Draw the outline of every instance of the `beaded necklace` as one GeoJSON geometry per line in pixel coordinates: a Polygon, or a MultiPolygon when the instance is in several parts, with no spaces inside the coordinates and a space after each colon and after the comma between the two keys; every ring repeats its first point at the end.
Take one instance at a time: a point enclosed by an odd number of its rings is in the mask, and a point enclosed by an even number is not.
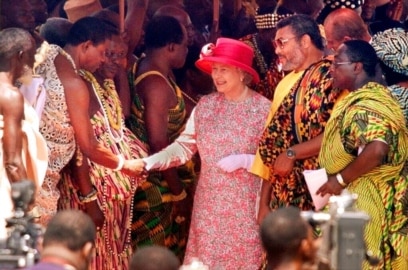
{"type": "Polygon", "coordinates": [[[195,105],[199,102],[193,98],[183,91],[181,91],[182,95],[185,97],[194,104],[195,104],[195,105]]]}
{"type": "Polygon", "coordinates": [[[124,133],[123,130],[124,122],[123,124],[122,111],[121,106],[118,101],[117,94],[114,88],[114,82],[111,80],[104,80],[104,88],[102,88],[93,75],[89,72],[84,70],[80,70],[80,75],[86,80],[91,83],[92,87],[99,104],[102,109],[103,114],[106,125],[109,133],[115,142],[118,143],[122,141],[124,133]],[[111,98],[114,104],[110,105],[106,100],[111,98]],[[116,110],[116,119],[112,114],[112,110],[116,110]]]}
{"type": "Polygon", "coordinates": [[[256,59],[256,61],[260,69],[260,73],[262,74],[266,74],[268,67],[257,43],[256,36],[257,38],[257,34],[254,34],[252,37],[252,42],[255,55],[256,59]]]}
{"type": "Polygon", "coordinates": [[[65,57],[66,57],[66,58],[71,64],[73,68],[75,73],[78,74],[77,68],[75,63],[71,56],[72,55],[70,55],[61,48],[59,48],[59,53],[65,57]]]}
{"type": "MultiPolygon", "coordinates": [[[[108,233],[106,224],[105,223],[102,229],[106,246],[110,254],[115,255],[126,258],[130,255],[132,251],[131,244],[131,229],[133,217],[133,212],[134,196],[130,196],[129,212],[127,226],[127,227],[122,229],[127,229],[125,242],[123,244],[123,250],[118,253],[114,252],[110,243],[110,239],[108,233]]],[[[106,194],[108,194],[106,181],[103,185],[103,189],[102,204],[102,210],[104,214],[108,211],[107,206],[107,198],[106,194]]],[[[131,181],[131,194],[134,194],[136,190],[137,184],[134,178],[130,178],[134,181],[131,181]]]]}

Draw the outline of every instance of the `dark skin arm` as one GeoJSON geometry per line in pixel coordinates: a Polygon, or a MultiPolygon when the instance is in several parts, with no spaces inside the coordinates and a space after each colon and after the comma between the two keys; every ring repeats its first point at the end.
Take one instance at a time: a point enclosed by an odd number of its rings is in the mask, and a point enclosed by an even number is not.
{"type": "Polygon", "coordinates": [[[19,181],[27,178],[27,174],[23,164],[22,155],[22,139],[23,135],[22,130],[22,121],[24,118],[24,99],[21,93],[15,88],[12,89],[7,88],[1,89],[0,98],[0,106],[4,121],[3,147],[4,159],[4,164],[7,176],[10,182],[11,183],[19,181]]]}
{"type": "Polygon", "coordinates": [[[126,0],[127,12],[124,23],[127,31],[128,45],[129,50],[128,51],[128,57],[131,57],[135,49],[141,38],[142,34],[146,11],[147,9],[149,0],[126,0]]]}
{"type": "MultiPolygon", "coordinates": [[[[63,56],[57,56],[55,63],[59,77],[64,87],[65,96],[71,123],[75,132],[75,137],[78,145],[84,155],[94,162],[106,167],[113,169],[117,167],[119,160],[117,156],[98,142],[94,136],[88,113],[89,111],[89,92],[86,84],[79,75],[78,75],[71,69],[65,68],[71,64],[63,56]]],[[[122,172],[130,175],[139,176],[143,169],[143,164],[138,160],[126,160],[122,172]]]]}
{"type": "MultiPolygon", "coordinates": [[[[145,107],[145,117],[146,129],[149,140],[150,155],[151,154],[158,152],[170,144],[167,134],[168,116],[168,110],[177,104],[177,99],[174,91],[164,79],[158,76],[149,76],[138,85],[138,92],[142,100],[145,107]]],[[[183,189],[183,185],[179,179],[175,168],[171,168],[162,172],[168,184],[172,194],[177,195],[181,193],[183,189]]]]}
{"type": "Polygon", "coordinates": [[[316,137],[308,141],[292,146],[291,147],[296,153],[295,159],[291,159],[286,156],[286,151],[282,152],[277,158],[274,164],[274,171],[273,169],[274,174],[279,175],[283,177],[288,175],[293,169],[294,164],[297,159],[299,160],[309,158],[318,155],[320,150],[323,137],[323,134],[321,134],[316,137]]]}
{"type": "MultiPolygon", "coordinates": [[[[89,173],[89,166],[86,157],[82,157],[82,161],[79,165],[77,162],[77,153],[70,162],[71,170],[71,174],[73,183],[79,191],[82,196],[86,196],[86,195],[91,193],[93,189],[93,186],[90,180],[89,173]]],[[[104,215],[100,208],[96,199],[94,201],[84,204],[84,208],[86,213],[91,217],[96,227],[102,227],[104,220],[104,215]]]]}
{"type": "MultiPolygon", "coordinates": [[[[177,99],[174,91],[164,79],[158,76],[149,76],[138,85],[138,92],[145,106],[145,117],[146,129],[149,140],[150,154],[158,152],[170,144],[167,134],[168,116],[168,112],[169,108],[174,107],[177,103],[177,99]]],[[[178,176],[176,168],[171,168],[161,172],[163,176],[167,181],[169,189],[173,195],[178,195],[182,193],[184,189],[183,185],[178,176]]],[[[185,205],[186,201],[185,198],[173,203],[173,218],[180,217],[186,217],[188,214],[185,205]]]]}
{"type": "Polygon", "coordinates": [[[270,211],[270,207],[269,206],[271,198],[272,189],[272,185],[269,181],[263,180],[262,182],[260,198],[259,207],[259,211],[257,219],[258,224],[262,224],[263,220],[270,211]]]}
{"type": "MultiPolygon", "coordinates": [[[[368,144],[365,147],[358,157],[354,160],[340,172],[339,172],[342,176],[345,183],[348,184],[352,182],[361,176],[369,172],[378,166],[381,165],[382,161],[387,154],[389,150],[389,146],[385,143],[381,141],[373,141],[368,144]]],[[[328,175],[328,181],[317,190],[316,194],[323,196],[327,194],[339,195],[343,189],[337,180],[335,175],[328,175]]]]}

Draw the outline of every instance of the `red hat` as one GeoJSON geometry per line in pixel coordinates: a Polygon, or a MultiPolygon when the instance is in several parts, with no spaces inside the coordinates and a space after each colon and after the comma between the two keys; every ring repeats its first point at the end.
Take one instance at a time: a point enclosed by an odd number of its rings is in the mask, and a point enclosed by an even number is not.
{"type": "Polygon", "coordinates": [[[218,63],[231,65],[241,69],[249,73],[252,77],[254,82],[257,83],[260,81],[258,73],[252,68],[252,63],[254,55],[253,49],[249,46],[241,41],[233,39],[225,38],[218,38],[216,44],[208,44],[203,47],[200,54],[200,59],[195,63],[198,68],[206,73],[211,74],[212,70],[212,63],[218,63]]]}

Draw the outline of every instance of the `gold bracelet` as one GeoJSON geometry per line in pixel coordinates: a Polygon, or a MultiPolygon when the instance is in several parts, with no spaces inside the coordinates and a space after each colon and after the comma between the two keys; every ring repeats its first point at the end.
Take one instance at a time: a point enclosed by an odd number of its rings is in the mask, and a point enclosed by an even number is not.
{"type": "Polygon", "coordinates": [[[95,186],[94,185],[92,191],[85,196],[81,195],[79,191],[78,194],[78,198],[81,204],[84,204],[89,203],[93,201],[97,200],[97,198],[98,192],[95,186]]]}
{"type": "Polygon", "coordinates": [[[185,190],[183,188],[183,191],[178,195],[172,195],[172,201],[175,202],[180,201],[186,198],[187,196],[187,194],[185,190]]]}

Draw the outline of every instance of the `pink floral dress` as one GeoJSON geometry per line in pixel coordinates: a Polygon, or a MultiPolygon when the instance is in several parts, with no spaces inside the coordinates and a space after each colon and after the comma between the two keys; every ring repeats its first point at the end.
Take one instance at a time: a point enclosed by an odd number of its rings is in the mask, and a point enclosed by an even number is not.
{"type": "Polygon", "coordinates": [[[217,167],[216,163],[223,158],[232,154],[255,154],[260,136],[261,136],[270,106],[270,101],[254,91],[251,97],[242,102],[232,102],[225,99],[223,94],[216,93],[203,97],[194,110],[187,124],[186,129],[176,141],[162,151],[146,159],[147,164],[161,170],[184,162],[198,150],[201,158],[201,170],[195,194],[191,225],[184,264],[190,264],[194,257],[201,261],[212,270],[220,270],[257,269],[261,263],[261,255],[262,251],[255,212],[257,193],[260,189],[261,179],[242,168],[228,174],[217,167]]]}

